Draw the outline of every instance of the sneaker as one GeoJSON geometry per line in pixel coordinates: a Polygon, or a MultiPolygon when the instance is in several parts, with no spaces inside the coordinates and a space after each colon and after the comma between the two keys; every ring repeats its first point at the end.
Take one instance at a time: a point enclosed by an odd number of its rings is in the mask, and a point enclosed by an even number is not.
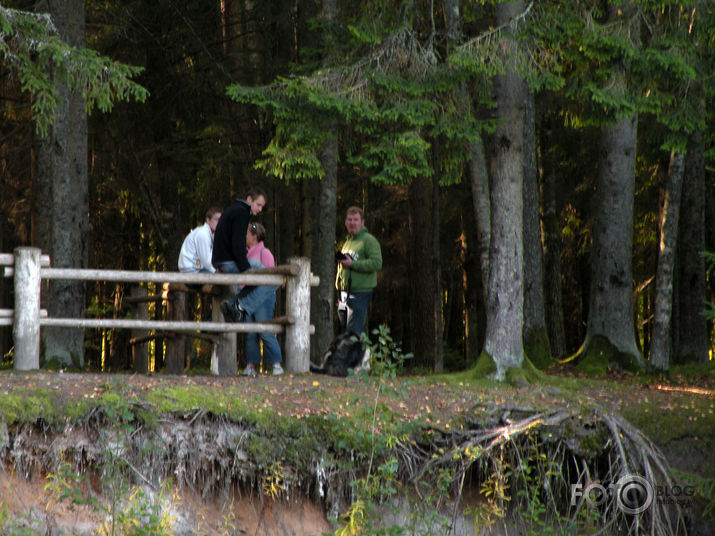
{"type": "Polygon", "coordinates": [[[240,304],[236,304],[235,309],[235,322],[245,322],[248,316],[248,315],[247,311],[240,306],[240,304]]]}
{"type": "Polygon", "coordinates": [[[284,371],[280,363],[275,363],[272,369],[272,374],[275,376],[283,375],[284,371]]]}
{"type": "Polygon", "coordinates": [[[235,322],[234,318],[233,309],[231,302],[231,300],[225,300],[220,305],[220,309],[223,315],[225,322],[235,322]]]}
{"type": "Polygon", "coordinates": [[[252,377],[256,377],[257,375],[257,371],[255,365],[251,363],[249,363],[246,367],[242,374],[245,376],[252,377]]]}
{"type": "Polygon", "coordinates": [[[234,298],[221,302],[220,308],[226,322],[240,323],[245,321],[247,317],[247,313],[234,298]]]}

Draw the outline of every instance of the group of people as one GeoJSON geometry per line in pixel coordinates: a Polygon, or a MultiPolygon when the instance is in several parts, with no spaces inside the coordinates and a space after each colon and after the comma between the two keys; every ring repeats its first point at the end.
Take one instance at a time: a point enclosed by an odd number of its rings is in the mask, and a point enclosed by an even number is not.
{"type": "MultiPolygon", "coordinates": [[[[257,222],[251,222],[251,216],[257,216],[264,208],[268,198],[261,188],[251,188],[242,199],[236,199],[225,211],[213,206],[206,212],[205,223],[190,232],[183,242],[178,263],[181,272],[224,273],[240,273],[250,269],[275,266],[275,257],[264,243],[266,232],[264,226],[257,222]]],[[[345,226],[349,235],[336,255],[337,266],[336,287],[338,294],[337,309],[341,333],[351,332],[357,334],[364,332],[368,309],[377,280],[377,272],[383,266],[379,241],[365,228],[363,211],[358,207],[349,207],[346,212],[345,226]]],[[[220,304],[226,322],[261,322],[273,318],[277,286],[243,286],[235,295],[220,304]]],[[[261,359],[260,344],[262,340],[265,365],[271,368],[273,375],[283,374],[281,349],[274,333],[248,333],[246,339],[247,365],[243,375],[256,376],[261,359]]]]}

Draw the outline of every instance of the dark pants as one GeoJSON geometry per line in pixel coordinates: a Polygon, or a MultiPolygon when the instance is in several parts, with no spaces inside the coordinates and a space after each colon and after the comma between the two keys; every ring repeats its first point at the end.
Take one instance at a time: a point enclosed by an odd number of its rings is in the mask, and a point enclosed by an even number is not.
{"type": "Polygon", "coordinates": [[[340,291],[340,301],[338,305],[338,315],[342,334],[349,331],[359,334],[364,332],[368,309],[371,299],[372,291],[362,292],[352,292],[348,295],[346,291],[340,291]]]}

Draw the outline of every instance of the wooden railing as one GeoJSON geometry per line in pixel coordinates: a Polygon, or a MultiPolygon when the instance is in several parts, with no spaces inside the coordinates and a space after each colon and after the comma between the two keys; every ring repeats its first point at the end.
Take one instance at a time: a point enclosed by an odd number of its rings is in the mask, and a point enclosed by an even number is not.
{"type": "MultiPolygon", "coordinates": [[[[310,334],[314,332],[314,326],[310,325],[310,287],[318,285],[319,279],[310,273],[310,260],[302,257],[290,258],[288,264],[266,269],[251,270],[240,274],[212,274],[59,268],[50,268],[50,259],[37,248],[19,247],[11,254],[0,253],[0,266],[4,266],[4,276],[14,278],[15,309],[0,309],[0,325],[12,325],[14,341],[14,365],[16,370],[31,370],[39,368],[41,326],[81,328],[105,328],[143,330],[165,330],[175,332],[216,332],[220,335],[214,347],[213,372],[222,375],[232,375],[237,373],[236,352],[236,332],[251,332],[285,333],[284,352],[286,371],[298,373],[308,372],[310,361],[310,334]],[[147,282],[177,284],[200,284],[225,285],[226,292],[213,298],[212,321],[152,320],[133,318],[51,318],[40,307],[41,283],[43,279],[106,281],[130,283],[147,282]],[[253,285],[285,286],[285,315],[268,322],[254,323],[229,323],[224,321],[218,304],[240,285],[253,285]]],[[[178,373],[183,372],[183,359],[179,370],[168,371],[178,373]]]]}

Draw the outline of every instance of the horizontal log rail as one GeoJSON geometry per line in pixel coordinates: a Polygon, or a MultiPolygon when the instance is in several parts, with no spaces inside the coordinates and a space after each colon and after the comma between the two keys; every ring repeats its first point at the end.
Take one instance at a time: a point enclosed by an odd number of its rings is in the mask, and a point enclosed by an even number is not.
{"type": "MultiPolygon", "coordinates": [[[[291,265],[282,265],[274,268],[264,268],[252,269],[239,274],[217,273],[212,274],[206,273],[166,272],[113,270],[65,268],[40,268],[40,279],[98,281],[172,283],[228,285],[258,285],[285,286],[286,276],[295,276],[295,268],[291,265]]],[[[14,268],[7,266],[4,270],[4,277],[9,278],[14,276],[14,268]]],[[[311,286],[318,286],[317,276],[311,276],[311,286]]]]}
{"type": "MultiPolygon", "coordinates": [[[[0,309],[0,326],[12,326],[14,317],[14,309],[0,309]]],[[[42,323],[42,319],[48,317],[48,313],[46,309],[41,309],[39,313],[40,315],[40,320],[42,323]]]]}
{"type": "MultiPolygon", "coordinates": [[[[309,336],[316,330],[310,323],[310,287],[319,285],[319,278],[310,274],[310,261],[305,258],[291,258],[287,264],[269,268],[253,269],[239,274],[163,272],[67,268],[51,268],[49,256],[41,254],[38,248],[20,247],[12,254],[0,253],[0,266],[4,266],[4,278],[14,278],[15,309],[0,309],[0,325],[12,325],[15,342],[15,368],[19,370],[39,369],[40,327],[94,328],[144,330],[175,332],[202,337],[201,332],[219,333],[219,342],[214,347],[214,357],[219,346],[221,353],[217,369],[211,364],[215,373],[227,375],[236,373],[236,333],[242,332],[285,333],[285,365],[289,372],[307,373],[309,366],[309,336]],[[212,292],[214,300],[212,321],[184,321],[170,315],[170,320],[151,320],[139,318],[49,318],[46,311],[39,308],[41,283],[42,279],[49,280],[109,281],[124,283],[149,283],[168,284],[166,300],[170,304],[177,294],[189,290],[185,284],[212,285],[212,289],[225,289],[212,292]],[[229,323],[224,321],[218,306],[226,297],[228,289],[240,285],[286,287],[286,315],[265,322],[247,323],[229,323]]],[[[145,295],[144,297],[130,296],[132,304],[156,299],[145,295]]],[[[133,337],[137,342],[151,336],[133,337]]]]}
{"type": "MultiPolygon", "coordinates": [[[[0,266],[13,266],[15,261],[14,260],[15,257],[14,254],[4,253],[0,253],[0,266]]],[[[45,267],[50,266],[50,259],[49,255],[40,255],[40,265],[45,267]]]]}
{"type": "Polygon", "coordinates": [[[253,323],[238,323],[195,321],[170,321],[148,320],[116,319],[48,318],[40,320],[40,326],[47,326],[81,328],[106,328],[129,329],[160,329],[170,331],[180,331],[191,332],[195,331],[210,332],[262,332],[278,334],[284,332],[285,325],[292,322],[278,323],[269,322],[253,323]]]}

